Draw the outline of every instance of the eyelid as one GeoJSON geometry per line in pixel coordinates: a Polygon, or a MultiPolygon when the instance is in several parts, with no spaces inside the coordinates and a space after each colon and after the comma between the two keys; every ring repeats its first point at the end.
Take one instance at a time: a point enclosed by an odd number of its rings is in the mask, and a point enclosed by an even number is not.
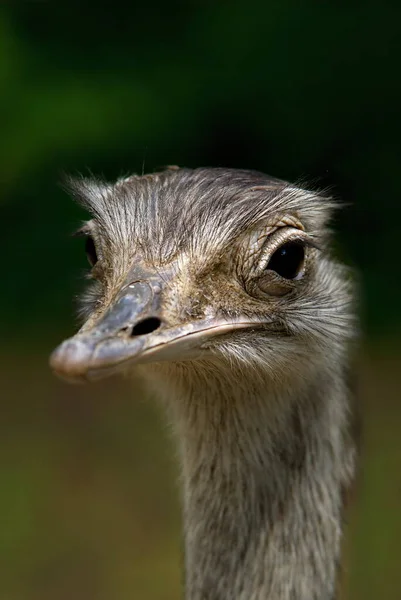
{"type": "Polygon", "coordinates": [[[288,233],[284,233],[282,229],[278,228],[274,233],[267,237],[260,252],[257,267],[255,264],[255,270],[258,275],[265,271],[266,266],[273,255],[279,248],[289,243],[298,243],[305,247],[310,247],[318,250],[322,250],[321,246],[308,234],[300,229],[290,228],[286,228],[288,233]]]}
{"type": "Polygon", "coordinates": [[[89,223],[86,223],[81,227],[70,235],[73,237],[83,237],[90,236],[93,234],[93,230],[89,223]]]}
{"type": "MultiPolygon", "coordinates": [[[[311,247],[321,251],[322,247],[308,234],[302,230],[291,228],[287,235],[283,233],[283,229],[278,229],[272,234],[265,239],[261,251],[262,256],[267,253],[272,254],[282,246],[288,243],[299,243],[306,247],[311,247]]],[[[288,232],[288,228],[286,228],[288,232]]]]}

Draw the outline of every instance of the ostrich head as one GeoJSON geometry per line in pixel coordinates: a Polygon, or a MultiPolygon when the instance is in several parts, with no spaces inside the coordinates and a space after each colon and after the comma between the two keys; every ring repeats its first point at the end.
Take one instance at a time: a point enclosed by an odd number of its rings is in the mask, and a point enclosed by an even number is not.
{"type": "Polygon", "coordinates": [[[90,380],[133,367],[138,363],[166,361],[178,362],[191,360],[196,369],[196,361],[253,367],[276,380],[304,374],[304,369],[322,359],[326,352],[342,351],[344,339],[350,334],[349,292],[343,269],[329,258],[327,251],[328,232],[325,227],[332,203],[324,198],[255,172],[220,169],[171,169],[159,174],[128,178],[111,185],[89,180],[71,182],[72,191],[93,216],[77,233],[86,237],[86,250],[94,281],[82,300],[81,311],[85,323],[77,335],[60,346],[52,356],[52,368],[66,378],[79,380],[90,380]]]}
{"type": "Polygon", "coordinates": [[[326,198],[256,172],[224,169],[173,169],[152,175],[128,177],[113,185],[86,179],[70,182],[71,191],[93,217],[77,232],[84,237],[93,282],[80,304],[84,324],[76,335],[59,346],[50,358],[53,371],[72,381],[91,381],[116,372],[141,372],[166,397],[178,435],[183,470],[187,597],[193,600],[278,600],[332,600],[339,552],[344,490],[352,479],[354,456],[348,425],[349,392],[346,381],[348,342],[353,335],[350,282],[345,269],[330,257],[327,223],[333,203],[326,198]]]}

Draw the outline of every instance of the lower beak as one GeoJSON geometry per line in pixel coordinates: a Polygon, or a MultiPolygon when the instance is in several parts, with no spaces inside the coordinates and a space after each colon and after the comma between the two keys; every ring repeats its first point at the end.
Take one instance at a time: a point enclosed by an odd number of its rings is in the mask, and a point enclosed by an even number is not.
{"type": "Polygon", "coordinates": [[[50,358],[50,366],[59,376],[73,382],[91,381],[105,377],[122,369],[128,364],[165,361],[179,361],[198,358],[205,352],[204,345],[211,338],[234,330],[257,326],[257,323],[241,323],[209,318],[189,322],[172,327],[163,322],[158,294],[160,287],[153,288],[151,283],[139,282],[127,287],[114,304],[101,319],[98,323],[89,329],[84,328],[73,337],[65,341],[55,349],[50,358]]]}

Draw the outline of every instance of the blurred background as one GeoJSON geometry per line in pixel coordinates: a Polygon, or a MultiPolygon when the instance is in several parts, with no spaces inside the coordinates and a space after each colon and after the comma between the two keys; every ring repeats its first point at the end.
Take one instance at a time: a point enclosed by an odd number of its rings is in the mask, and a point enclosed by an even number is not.
{"type": "Polygon", "coordinates": [[[85,215],[58,186],[63,172],[102,175],[110,180],[131,172],[152,171],[165,165],[247,167],[285,179],[307,181],[324,188],[328,186],[347,205],[333,225],[337,233],[337,255],[359,270],[363,339],[358,368],[364,431],[361,481],[346,531],[343,599],[401,599],[401,399],[399,380],[401,369],[400,185],[401,133],[400,36],[401,4],[382,1],[256,1],[115,2],[111,3],[19,2],[0,4],[0,221],[1,225],[0,364],[0,600],[172,600],[181,596],[181,547],[179,495],[173,445],[161,415],[138,384],[128,389],[120,380],[87,387],[70,387],[54,379],[47,366],[47,355],[61,339],[75,330],[74,297],[82,289],[86,260],[81,241],[69,237],[85,215]]]}

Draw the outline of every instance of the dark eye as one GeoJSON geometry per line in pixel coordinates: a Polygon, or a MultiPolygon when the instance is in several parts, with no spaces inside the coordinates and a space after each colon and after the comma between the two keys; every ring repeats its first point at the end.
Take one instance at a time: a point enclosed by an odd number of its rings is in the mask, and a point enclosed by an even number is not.
{"type": "Polygon", "coordinates": [[[92,267],[97,263],[98,259],[94,241],[92,237],[91,236],[87,236],[85,242],[85,252],[89,263],[92,267]]]}
{"type": "Polygon", "coordinates": [[[305,249],[301,242],[287,242],[278,248],[271,257],[267,265],[266,270],[272,270],[285,279],[295,279],[300,272],[304,263],[305,249]]]}

